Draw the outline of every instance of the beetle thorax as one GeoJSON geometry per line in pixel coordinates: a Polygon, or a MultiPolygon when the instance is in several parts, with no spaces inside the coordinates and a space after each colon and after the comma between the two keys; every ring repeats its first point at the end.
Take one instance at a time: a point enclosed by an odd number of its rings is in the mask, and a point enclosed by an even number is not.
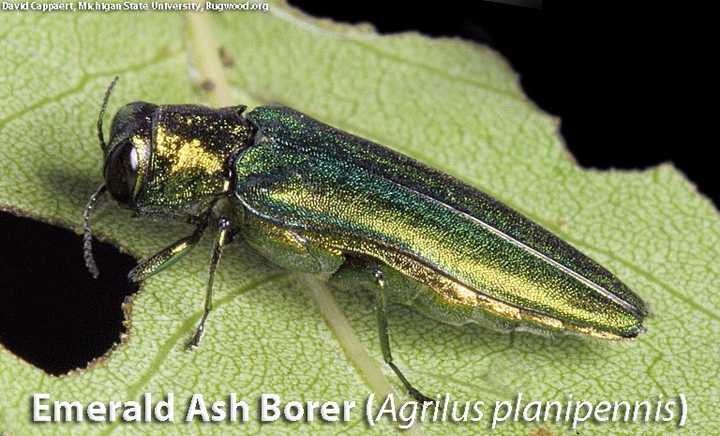
{"type": "Polygon", "coordinates": [[[192,110],[186,106],[161,106],[157,112],[153,129],[147,171],[143,178],[136,204],[140,212],[151,212],[155,210],[171,211],[176,213],[189,212],[193,213],[208,206],[212,199],[228,191],[231,174],[229,162],[235,153],[243,147],[251,135],[251,130],[247,122],[236,112],[230,108],[200,111],[196,107],[192,110]]]}

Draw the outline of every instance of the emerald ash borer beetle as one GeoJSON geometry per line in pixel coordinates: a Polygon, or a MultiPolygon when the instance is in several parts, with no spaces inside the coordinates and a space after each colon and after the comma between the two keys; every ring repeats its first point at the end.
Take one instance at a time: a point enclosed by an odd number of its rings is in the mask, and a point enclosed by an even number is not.
{"type": "Polygon", "coordinates": [[[542,227],[488,195],[452,177],[387,148],[332,127],[285,106],[261,106],[245,114],[245,105],[215,109],[196,105],[157,105],[145,102],[127,103],[114,116],[107,144],[103,138],[103,116],[116,78],[107,90],[97,122],[97,132],[104,155],[104,183],[92,196],[85,211],[84,257],[90,272],[98,276],[91,249],[90,216],[98,201],[107,191],[116,201],[140,214],[185,220],[196,225],[195,231],[141,262],[128,274],[131,281],[142,281],[187,253],[209,228],[215,234],[202,317],[189,345],[199,345],[212,304],[213,276],[225,245],[239,238],[273,263],[290,270],[324,274],[337,288],[370,288],[375,294],[380,343],[384,359],[415,398],[425,400],[393,362],[390,350],[386,308],[388,301],[407,305],[434,319],[450,324],[481,323],[506,331],[520,329],[543,332],[568,332],[610,340],[637,337],[648,312],[645,303],[612,273],[542,227]]]}

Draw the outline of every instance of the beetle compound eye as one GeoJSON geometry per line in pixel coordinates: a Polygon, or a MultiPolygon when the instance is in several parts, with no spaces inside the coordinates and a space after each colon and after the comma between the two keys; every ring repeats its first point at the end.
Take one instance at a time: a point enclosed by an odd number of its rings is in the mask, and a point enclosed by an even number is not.
{"type": "Polygon", "coordinates": [[[105,173],[106,184],[110,193],[115,200],[121,203],[129,203],[131,197],[136,183],[138,164],[138,156],[136,148],[128,139],[115,147],[109,156],[105,173]]]}

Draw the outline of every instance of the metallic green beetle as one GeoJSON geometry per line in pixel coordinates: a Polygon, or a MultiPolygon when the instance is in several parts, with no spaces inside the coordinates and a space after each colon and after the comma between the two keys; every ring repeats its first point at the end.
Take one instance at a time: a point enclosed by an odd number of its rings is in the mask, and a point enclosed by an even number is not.
{"type": "Polygon", "coordinates": [[[406,380],[391,358],[385,302],[405,304],[437,320],[451,324],[480,323],[505,330],[522,329],[550,332],[569,332],[606,339],[635,338],[642,330],[647,311],[645,303],[613,274],[548,231],[484,193],[453,178],[380,145],[338,130],[284,106],[261,106],[244,115],[245,106],[216,109],[193,105],[159,105],[143,102],[128,103],[114,115],[109,144],[103,140],[102,120],[114,80],[106,92],[96,127],[105,158],[104,183],[91,198],[85,211],[85,260],[92,274],[98,274],[91,252],[90,214],[106,189],[117,202],[143,215],[158,215],[187,220],[197,225],[195,232],[139,263],[128,275],[132,281],[142,281],[188,252],[209,226],[216,230],[203,316],[189,345],[199,345],[211,307],[213,275],[224,245],[239,237],[275,264],[288,269],[330,275],[330,282],[339,288],[370,288],[376,293],[379,334],[384,359],[415,398],[428,400],[406,380]]]}

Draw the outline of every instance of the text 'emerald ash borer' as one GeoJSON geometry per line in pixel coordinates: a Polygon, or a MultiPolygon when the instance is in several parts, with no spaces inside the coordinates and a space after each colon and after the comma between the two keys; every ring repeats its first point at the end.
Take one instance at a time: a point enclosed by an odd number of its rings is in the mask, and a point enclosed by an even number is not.
{"type": "Polygon", "coordinates": [[[189,344],[199,345],[211,307],[213,275],[225,245],[237,238],[243,240],[269,260],[288,270],[325,274],[335,286],[348,289],[369,288],[375,292],[380,343],[385,360],[416,399],[427,399],[408,382],[391,358],[387,325],[386,302],[405,304],[437,320],[451,324],[480,323],[504,330],[523,329],[543,332],[569,332],[605,339],[633,338],[642,332],[647,310],[643,301],[608,270],[537,224],[479,190],[383,146],[338,130],[285,106],[260,106],[246,114],[244,105],[217,109],[194,105],[158,105],[137,101],[123,106],[113,118],[109,142],[104,142],[102,120],[115,80],[106,92],[97,124],[99,140],[104,154],[104,184],[94,193],[85,211],[85,260],[92,274],[99,274],[91,253],[90,214],[105,191],[118,202],[142,215],[163,216],[194,222],[196,231],[139,263],[128,275],[131,281],[142,281],[188,252],[209,228],[215,233],[203,316],[189,344]]]}

